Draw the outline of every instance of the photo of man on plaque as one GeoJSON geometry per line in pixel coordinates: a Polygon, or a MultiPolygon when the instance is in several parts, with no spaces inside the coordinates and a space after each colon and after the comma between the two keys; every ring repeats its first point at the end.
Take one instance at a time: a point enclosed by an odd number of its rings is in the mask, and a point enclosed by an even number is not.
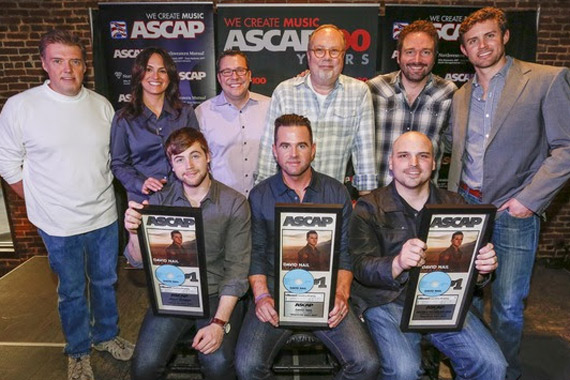
{"type": "Polygon", "coordinates": [[[170,234],[172,242],[165,250],[168,264],[183,266],[197,266],[197,247],[194,233],[190,231],[185,231],[185,235],[191,235],[193,236],[184,238],[182,232],[178,230],[173,230],[170,234]]]}
{"type": "Polygon", "coordinates": [[[302,269],[310,271],[330,271],[330,264],[332,245],[332,231],[314,230],[308,230],[306,233],[298,230],[283,230],[283,270],[298,269],[302,269]],[[305,243],[304,247],[299,245],[305,243]]]}
{"type": "Polygon", "coordinates": [[[446,272],[468,272],[470,267],[471,261],[479,233],[478,231],[462,231],[456,230],[452,232],[445,231],[437,232],[431,231],[427,240],[426,263],[422,268],[421,272],[430,272],[435,270],[446,272]]]}

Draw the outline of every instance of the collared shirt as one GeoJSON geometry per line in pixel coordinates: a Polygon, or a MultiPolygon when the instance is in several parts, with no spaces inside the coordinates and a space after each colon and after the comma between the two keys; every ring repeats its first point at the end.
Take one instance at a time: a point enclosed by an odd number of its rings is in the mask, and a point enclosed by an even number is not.
{"type": "Polygon", "coordinates": [[[393,179],[389,169],[389,159],[394,141],[402,134],[409,131],[418,131],[424,133],[433,143],[437,167],[439,167],[443,151],[441,135],[448,125],[452,97],[457,88],[454,83],[431,73],[425,86],[412,105],[408,103],[406,92],[401,81],[401,71],[396,71],[391,73],[377,76],[367,82],[371,92],[375,111],[376,143],[376,159],[379,172],[379,186],[387,186],[393,179]]]}
{"type": "Polygon", "coordinates": [[[491,78],[485,99],[482,97],[485,95],[482,87],[478,82],[477,75],[473,81],[473,88],[471,98],[468,123],[468,130],[465,147],[463,170],[461,179],[468,186],[473,189],[481,189],[483,177],[483,161],[484,155],[495,114],[499,100],[506,82],[506,77],[512,64],[512,58],[507,56],[507,63],[502,67],[500,71],[491,78]]]}
{"type": "Polygon", "coordinates": [[[313,133],[313,139],[317,144],[316,156],[312,164],[315,170],[328,175],[344,183],[347,165],[351,156],[355,172],[353,183],[358,190],[371,190],[377,187],[377,180],[374,151],[375,147],[372,102],[367,86],[363,82],[341,74],[332,91],[328,95],[323,107],[319,107],[317,97],[307,84],[308,78],[293,78],[280,83],[274,91],[263,136],[261,141],[256,184],[277,172],[277,165],[272,152],[275,119],[284,114],[294,113],[307,117],[311,122],[313,133]]]}
{"type": "Polygon", "coordinates": [[[211,172],[214,178],[247,196],[253,186],[253,174],[256,168],[259,152],[259,142],[264,129],[266,116],[269,106],[270,98],[260,94],[250,92],[248,101],[240,110],[226,100],[223,92],[216,96],[206,101],[196,108],[196,113],[201,130],[207,139],[212,157],[210,165],[211,172]]]}
{"type": "Polygon", "coordinates": [[[175,180],[164,149],[164,144],[169,135],[175,130],[185,127],[199,128],[197,118],[191,105],[185,104],[179,114],[165,101],[161,114],[158,118],[149,108],[145,106],[142,113],[135,118],[131,118],[120,111],[114,117],[111,129],[111,169],[116,178],[120,181],[127,191],[130,199],[140,202],[149,196],[142,193],[142,186],[147,178],[165,179],[169,182],[175,180]]]}
{"type": "MultiPolygon", "coordinates": [[[[202,216],[204,227],[205,252],[207,267],[208,290],[210,295],[215,294],[240,297],[244,295],[248,288],[247,274],[250,263],[251,241],[250,220],[250,211],[245,197],[234,190],[217,181],[212,179],[211,185],[207,194],[201,202],[202,216]]],[[[190,203],[184,194],[182,183],[177,180],[166,186],[163,190],[152,195],[148,201],[152,205],[191,207],[190,203]]]]}
{"type": "MultiPolygon", "coordinates": [[[[267,283],[271,292],[274,286],[275,232],[275,203],[301,203],[297,194],[284,183],[281,173],[278,173],[252,188],[249,199],[252,216],[252,257],[249,275],[264,275],[268,277],[267,283]]],[[[339,269],[352,270],[351,262],[348,253],[348,226],[352,208],[349,195],[344,185],[334,179],[313,170],[311,182],[306,190],[302,203],[333,204],[343,204],[340,249],[334,253],[339,257],[339,269]]]]}

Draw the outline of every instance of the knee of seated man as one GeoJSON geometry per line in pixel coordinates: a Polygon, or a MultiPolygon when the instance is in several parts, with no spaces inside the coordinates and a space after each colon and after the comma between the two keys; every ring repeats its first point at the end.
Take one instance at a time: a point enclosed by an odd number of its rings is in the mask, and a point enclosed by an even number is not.
{"type": "Polygon", "coordinates": [[[239,379],[249,379],[254,378],[256,374],[267,373],[269,369],[259,356],[255,355],[248,355],[245,353],[241,353],[237,352],[235,366],[236,364],[236,370],[239,379]]]}
{"type": "Polygon", "coordinates": [[[381,363],[381,372],[383,376],[390,379],[407,380],[415,380],[419,378],[423,372],[421,367],[421,363],[416,363],[412,360],[394,360],[387,363],[381,363]]]}
{"type": "Polygon", "coordinates": [[[210,354],[200,354],[199,359],[202,371],[206,376],[206,378],[215,378],[228,377],[235,378],[235,374],[233,353],[231,354],[221,349],[221,348],[210,354]]]}
{"type": "Polygon", "coordinates": [[[507,364],[500,350],[496,351],[491,349],[485,354],[474,355],[473,359],[474,361],[470,366],[463,368],[456,368],[454,365],[454,370],[463,378],[478,378],[492,380],[501,380],[505,378],[506,374],[507,364]]]}
{"type": "Polygon", "coordinates": [[[375,356],[374,356],[362,362],[362,372],[365,377],[373,376],[377,375],[380,369],[380,363],[379,359],[375,356]]]}
{"type": "Polygon", "coordinates": [[[164,372],[165,368],[160,366],[160,364],[155,361],[147,360],[142,359],[141,357],[135,354],[133,357],[131,364],[131,380],[151,380],[159,378],[162,373],[164,372]]]}

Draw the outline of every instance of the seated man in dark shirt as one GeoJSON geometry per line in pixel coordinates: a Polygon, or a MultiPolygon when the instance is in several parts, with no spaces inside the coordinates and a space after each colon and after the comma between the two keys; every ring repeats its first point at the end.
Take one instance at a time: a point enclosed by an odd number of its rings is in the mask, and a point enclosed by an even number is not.
{"type": "Polygon", "coordinates": [[[245,380],[272,379],[271,367],[274,359],[293,331],[280,326],[274,300],[275,266],[275,203],[306,203],[343,204],[341,234],[339,248],[335,253],[338,257],[338,273],[334,307],[328,315],[328,328],[312,329],[313,333],[322,341],[339,360],[341,368],[335,379],[371,380],[376,378],[379,365],[375,350],[363,324],[350,309],[348,301],[352,279],[352,267],[348,252],[348,224],[352,208],[348,192],[342,183],[316,171],[310,166],[316,154],[316,145],[313,141],[310,121],[306,118],[295,114],[281,115],[275,122],[273,151],[281,171],[252,188],[249,199],[252,215],[252,261],[249,278],[255,301],[250,303],[236,349],[236,365],[239,378],[245,380]]]}
{"type": "MultiPolygon", "coordinates": [[[[353,295],[359,314],[363,316],[379,352],[381,365],[381,379],[386,380],[419,379],[422,373],[420,343],[423,334],[400,331],[400,325],[406,293],[409,269],[424,265],[427,245],[416,237],[425,204],[453,204],[464,203],[459,195],[439,189],[429,181],[435,166],[432,143],[423,133],[409,132],[400,136],[394,143],[389,165],[394,179],[387,187],[377,189],[359,199],[354,210],[350,228],[349,251],[353,259],[354,270],[353,295]]],[[[458,379],[481,380],[505,380],[506,362],[497,344],[483,324],[474,314],[468,311],[462,331],[429,333],[424,336],[442,352],[449,357],[458,379]]],[[[481,277],[480,281],[484,280],[482,274],[487,274],[497,269],[497,259],[491,243],[479,250],[475,263],[481,277]]]]}

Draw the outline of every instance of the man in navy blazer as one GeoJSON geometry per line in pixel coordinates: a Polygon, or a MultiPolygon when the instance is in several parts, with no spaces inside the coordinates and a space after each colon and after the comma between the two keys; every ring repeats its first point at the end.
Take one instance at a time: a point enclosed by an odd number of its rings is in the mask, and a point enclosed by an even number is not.
{"type": "Polygon", "coordinates": [[[459,192],[469,203],[491,203],[498,207],[493,236],[493,242],[500,262],[493,285],[492,330],[509,364],[507,379],[520,379],[521,371],[518,356],[523,327],[523,301],[527,298],[539,235],[540,216],[570,176],[570,71],[566,68],[533,64],[514,59],[505,55],[505,46],[510,36],[504,12],[496,8],[488,7],[476,11],[465,19],[460,28],[461,50],[475,67],[476,76],[454,94],[449,135],[452,140],[452,155],[449,176],[449,189],[459,192]]]}

